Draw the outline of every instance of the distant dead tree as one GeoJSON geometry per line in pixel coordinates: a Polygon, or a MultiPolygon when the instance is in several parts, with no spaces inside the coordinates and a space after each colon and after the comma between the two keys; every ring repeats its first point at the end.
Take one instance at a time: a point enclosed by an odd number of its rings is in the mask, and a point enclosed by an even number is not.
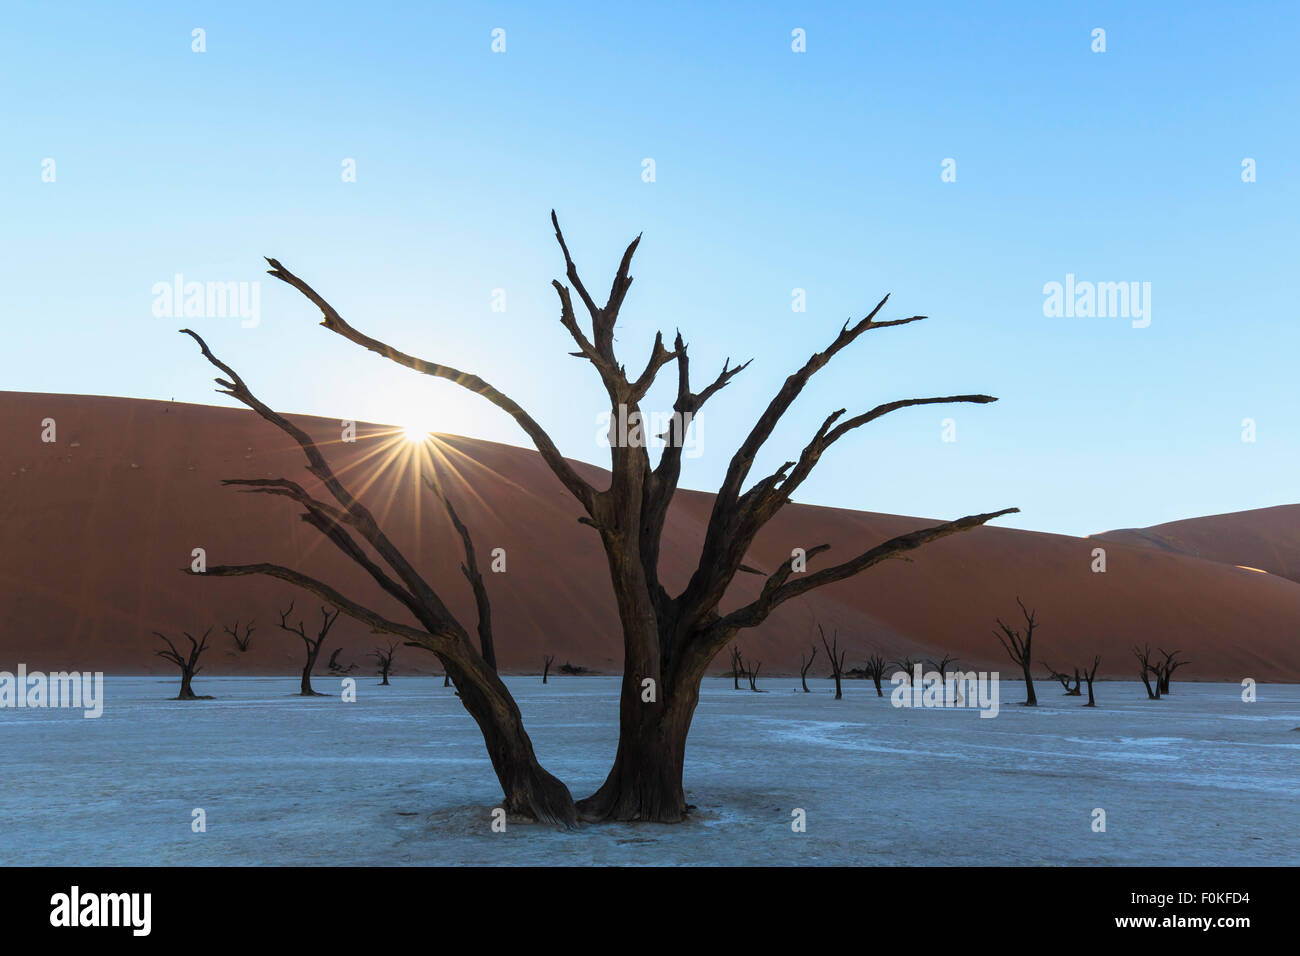
{"type": "Polygon", "coordinates": [[[761,668],[761,662],[756,662],[747,670],[746,674],[751,691],[759,692],[756,683],[758,675],[761,668]]]}
{"type": "Polygon", "coordinates": [[[554,660],[554,655],[549,655],[544,655],[543,685],[544,684],[548,683],[548,678],[549,670],[554,660]]]}
{"type": "Polygon", "coordinates": [[[939,675],[939,680],[941,685],[945,684],[947,669],[960,661],[946,652],[944,656],[940,661],[926,660],[932,671],[937,671],[939,675]]]}
{"type": "Polygon", "coordinates": [[[1084,706],[1095,707],[1095,701],[1093,693],[1093,686],[1095,678],[1100,662],[1100,655],[1094,657],[1092,668],[1083,670],[1083,677],[1086,682],[1088,690],[1088,703],[1084,706]]]}
{"type": "Polygon", "coordinates": [[[398,645],[396,642],[391,642],[386,650],[375,649],[371,655],[375,658],[379,668],[379,673],[382,678],[380,686],[387,686],[390,684],[389,679],[389,675],[393,665],[393,659],[395,654],[395,650],[398,645]]]}
{"type": "Polygon", "coordinates": [[[826,561],[827,543],[788,548],[789,557],[768,572],[752,601],[722,612],[721,607],[757,537],[794,497],[830,449],[857,430],[899,410],[936,405],[989,404],[993,395],[961,394],[897,399],[852,413],[842,408],[825,416],[800,450],[772,472],[753,474],[782,421],[818,371],[868,333],[921,321],[925,316],[880,319],[887,295],[865,316],[850,320],[778,385],[725,467],[693,565],[677,593],[670,593],[660,573],[662,547],[692,423],[707,401],[750,365],[725,363],[716,377],[692,383],[686,340],[656,334],[644,363],[616,355],[617,323],[632,282],[630,271],[640,236],[625,248],[605,302],[599,303],[583,282],[554,212],[550,218],[564,259],[566,282],[555,280],[561,325],[603,386],[613,423],[641,421],[641,407],[664,369],[675,367],[675,401],[662,444],[642,439],[640,425],[610,444],[609,482],[597,487],[564,455],[542,425],[512,398],[475,374],[407,353],[353,326],[319,292],[272,257],[270,275],[296,289],[321,312],[323,328],[414,372],[465,388],[510,416],[528,437],[557,481],[572,495],[604,556],[622,633],[616,636],[623,658],[618,741],[613,764],[598,791],[575,803],[563,784],[540,767],[514,697],[482,657],[438,590],[383,532],[373,514],[339,479],[309,434],[256,398],[234,369],[213,355],[199,335],[188,329],[207,360],[220,370],[219,388],[292,437],[307,457],[310,471],[332,500],[322,500],[288,479],[246,479],[246,487],[290,498],[307,510],[306,519],[418,623],[418,627],[391,619],[293,568],[265,563],[208,567],[203,578],[264,574],[292,583],[373,628],[424,644],[444,661],[479,729],[505,795],[507,810],[566,825],[605,821],[681,822],[690,811],[682,784],[687,738],[699,699],[700,684],[716,658],[742,630],[761,626],[782,604],[1017,510],[1010,508],[935,523],[878,542],[855,541],[842,558],[826,561]],[[653,701],[642,701],[643,680],[652,679],[659,691],[653,701]],[[652,461],[651,445],[663,448],[652,461]]]}
{"type": "Polygon", "coordinates": [[[893,661],[892,665],[896,670],[900,670],[906,674],[909,685],[912,682],[914,669],[918,662],[909,655],[898,660],[893,661]]]}
{"type": "Polygon", "coordinates": [[[878,654],[874,654],[867,659],[864,672],[873,682],[879,698],[883,696],[882,681],[885,675],[887,665],[884,657],[878,654]]]}
{"type": "Polygon", "coordinates": [[[1170,654],[1162,648],[1158,651],[1164,656],[1164,660],[1157,664],[1159,674],[1158,681],[1160,693],[1167,696],[1170,692],[1170,681],[1177,668],[1191,662],[1186,660],[1176,660],[1177,655],[1182,651],[1176,650],[1170,654]]]}
{"type": "Polygon", "coordinates": [[[1148,699],[1157,700],[1161,699],[1160,674],[1159,664],[1152,662],[1152,654],[1149,644],[1142,647],[1134,645],[1132,649],[1134,656],[1138,659],[1140,666],[1140,676],[1148,694],[1148,699]],[[1151,680],[1151,676],[1155,677],[1154,689],[1151,680]]]}
{"type": "Polygon", "coordinates": [[[822,626],[817,624],[825,651],[831,662],[832,674],[835,684],[835,700],[842,700],[842,678],[846,652],[838,650],[837,631],[833,632],[832,640],[828,643],[822,626]]]}
{"type": "Polygon", "coordinates": [[[342,647],[335,649],[331,655],[327,664],[327,668],[332,675],[339,676],[349,673],[357,668],[356,663],[349,663],[345,668],[338,660],[338,655],[341,653],[342,647]]]}
{"type": "Polygon", "coordinates": [[[1017,595],[1016,600],[1026,620],[1024,632],[1005,624],[1000,618],[996,621],[1002,633],[994,632],[996,636],[1014,663],[1021,666],[1026,686],[1027,696],[1024,706],[1036,706],[1037,702],[1032,676],[1030,671],[1033,633],[1037,625],[1035,613],[1028,610],[1017,595]]]}
{"type": "Polygon", "coordinates": [[[1043,666],[1047,669],[1050,678],[1058,681],[1064,689],[1066,696],[1081,696],[1080,679],[1081,681],[1079,669],[1076,666],[1073,678],[1067,674],[1055,671],[1050,665],[1043,661],[1043,666]],[[1071,687],[1071,680],[1074,682],[1071,687]]]}
{"type": "Polygon", "coordinates": [[[742,656],[737,646],[732,645],[731,652],[731,661],[733,677],[733,690],[740,690],[739,681],[740,677],[744,670],[744,665],[742,656]]]}
{"type": "Polygon", "coordinates": [[[815,645],[811,645],[811,654],[805,659],[801,654],[800,675],[803,692],[810,693],[806,680],[806,676],[814,660],[817,653],[817,649],[815,645]]]}
{"type": "Polygon", "coordinates": [[[170,639],[156,630],[154,634],[165,642],[168,646],[166,650],[155,650],[156,655],[175,664],[180,668],[182,681],[180,691],[176,699],[183,700],[213,699],[209,696],[196,695],[192,690],[191,683],[193,676],[202,670],[197,661],[207,646],[207,639],[212,629],[210,627],[197,642],[188,632],[182,632],[192,645],[187,655],[177,648],[170,639]]]}
{"type": "Polygon", "coordinates": [[[236,620],[233,628],[222,625],[225,632],[231,635],[235,642],[239,651],[242,653],[248,650],[254,623],[251,619],[245,626],[243,636],[240,636],[240,626],[238,620],[236,620]]]}
{"type": "Polygon", "coordinates": [[[447,687],[451,686],[450,677],[449,673],[444,673],[444,682],[443,686],[447,687]]]}
{"type": "Polygon", "coordinates": [[[340,614],[338,608],[331,614],[329,608],[325,606],[321,607],[322,621],[315,638],[308,637],[304,620],[300,620],[296,625],[291,625],[288,620],[294,609],[294,603],[292,600],[289,607],[280,613],[280,628],[291,633],[297,634],[304,643],[306,658],[301,679],[300,696],[325,696],[314,691],[311,685],[311,675],[325,639],[340,614]]]}

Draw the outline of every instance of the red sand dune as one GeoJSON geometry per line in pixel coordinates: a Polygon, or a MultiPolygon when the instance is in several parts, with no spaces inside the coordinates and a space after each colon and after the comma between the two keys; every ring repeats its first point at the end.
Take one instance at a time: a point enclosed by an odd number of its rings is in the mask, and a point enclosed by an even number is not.
{"type": "Polygon", "coordinates": [[[1109,531],[1092,537],[1130,545],[1152,547],[1169,552],[1187,555],[1234,566],[1245,566],[1300,582],[1300,505],[1284,505],[1255,510],[1179,520],[1145,528],[1109,531]]]}
{"type": "MultiPolygon", "coordinates": [[[[313,489],[298,448],[251,411],[128,399],[10,392],[0,396],[0,669],[96,669],[114,673],[167,673],[175,668],[155,657],[154,629],[173,635],[213,628],[207,673],[293,673],[301,657],[300,641],[276,627],[278,609],[293,599],[310,626],[319,616],[318,601],[275,579],[205,579],[182,575],[194,547],[205,547],[209,564],[271,562],[293,565],[402,620],[400,610],[298,516],[300,510],[285,498],[241,493],[218,483],[228,477],[290,477],[313,489]],[[241,655],[220,625],[256,618],[251,650],[241,655]],[[57,421],[57,443],[41,442],[41,420],[57,421]]],[[[956,654],[963,663],[1014,672],[992,634],[994,618],[1017,619],[1016,594],[1040,612],[1034,657],[1063,670],[1102,654],[1102,674],[1134,679],[1133,642],[1180,648],[1194,663],[1178,673],[1187,680],[1300,681],[1300,584],[1294,582],[1296,545],[1268,511],[1204,518],[1217,542],[1259,542],[1264,551],[1213,549],[1207,538],[1183,535],[1179,551],[1128,544],[1119,531],[1105,537],[1108,572],[1091,573],[1091,551],[1099,541],[992,527],[952,537],[788,604],[740,641],[747,657],[761,661],[764,673],[790,673],[816,636],[814,621],[838,633],[852,667],[876,649],[886,656],[956,654]],[[1236,569],[1233,562],[1272,570],[1268,574],[1236,569]],[[1180,552],[1185,549],[1227,561],[1209,561],[1180,552]]],[[[593,531],[577,522],[577,505],[531,450],[457,437],[443,437],[439,470],[484,559],[494,547],[506,549],[507,573],[487,574],[502,668],[539,671],[543,653],[601,672],[620,668],[621,645],[603,557],[593,531]]],[[[471,629],[473,600],[461,573],[459,543],[387,428],[361,425],[356,444],[329,444],[326,454],[471,629]]],[[[855,552],[928,520],[791,504],[761,534],[748,563],[771,570],[795,548],[832,543],[831,557],[855,552]]],[[[679,493],[666,530],[662,575],[671,590],[685,583],[698,550],[711,498],[702,492],[679,493]]],[[[383,639],[342,617],[326,645],[344,647],[339,659],[373,673],[365,655],[383,639]]],[[[437,661],[423,650],[399,648],[396,673],[437,672],[437,661]]],[[[337,421],[295,416],[296,421],[323,442],[339,438],[337,421]]],[[[754,596],[762,579],[742,574],[724,604],[724,611],[754,596]]],[[[599,483],[600,469],[577,466],[599,483]]],[[[821,653],[814,674],[827,672],[821,653]]]]}

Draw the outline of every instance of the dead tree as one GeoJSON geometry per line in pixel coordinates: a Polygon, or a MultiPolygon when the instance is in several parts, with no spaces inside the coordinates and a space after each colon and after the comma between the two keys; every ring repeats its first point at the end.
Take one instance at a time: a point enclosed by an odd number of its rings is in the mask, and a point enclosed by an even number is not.
{"type": "Polygon", "coordinates": [[[311,685],[311,675],[325,639],[340,613],[338,608],[331,614],[329,608],[325,606],[321,607],[322,621],[315,638],[309,637],[306,630],[305,621],[300,619],[296,625],[289,624],[288,618],[295,608],[292,600],[289,607],[280,613],[279,627],[288,632],[297,634],[304,643],[306,658],[301,678],[300,689],[300,696],[325,696],[314,691],[311,685]]]}
{"type": "Polygon", "coordinates": [[[744,665],[741,653],[734,644],[731,649],[731,661],[733,677],[733,690],[740,690],[739,679],[744,670],[744,665]]]}
{"type": "Polygon", "coordinates": [[[251,638],[254,623],[251,619],[245,626],[243,636],[240,636],[240,626],[237,619],[233,628],[222,625],[226,633],[230,634],[236,643],[239,653],[247,652],[251,638]]]}
{"type": "Polygon", "coordinates": [[[873,682],[879,698],[883,696],[882,681],[884,677],[887,665],[885,659],[880,654],[873,654],[867,661],[864,672],[873,682]]]}
{"type": "Polygon", "coordinates": [[[1170,654],[1162,648],[1158,651],[1164,656],[1164,660],[1157,664],[1159,692],[1167,696],[1170,692],[1170,682],[1174,672],[1180,667],[1191,662],[1186,660],[1176,660],[1177,655],[1182,651],[1176,650],[1170,654]]]}
{"type": "Polygon", "coordinates": [[[761,662],[755,662],[752,667],[748,670],[746,674],[751,691],[760,692],[756,685],[758,674],[761,668],[761,662]]]}
{"type": "Polygon", "coordinates": [[[342,648],[335,648],[330,657],[327,666],[329,673],[336,676],[346,675],[356,669],[357,665],[354,663],[350,663],[345,667],[338,662],[338,656],[341,652],[342,648]]]}
{"type": "MultiPolygon", "coordinates": [[[[582,281],[553,212],[552,219],[569,283],[555,282],[561,324],[604,385],[613,423],[641,423],[641,404],[662,368],[676,364],[676,398],[657,464],[650,461],[649,442],[639,426],[610,444],[610,484],[598,490],[565,458],[546,431],[517,402],[476,375],[407,354],[353,327],[313,287],[271,258],[271,275],[297,289],[320,310],[325,328],[406,368],[454,383],[482,397],[513,418],[584,513],[579,520],[593,530],[603,548],[622,627],[624,674],[621,691],[619,742],[613,766],[598,791],[578,803],[583,818],[677,822],[688,812],[682,781],[686,741],[707,667],[741,630],[760,625],[779,606],[810,591],[843,580],[951,534],[967,531],[1016,510],[1010,508],[934,524],[873,545],[855,545],[843,561],[793,574],[828,551],[830,545],[790,541],[791,556],[769,574],[755,599],[724,614],[718,608],[758,534],[797,492],[827,450],[847,434],[897,410],[924,405],[993,402],[991,395],[971,394],[893,400],[847,418],[844,408],[829,414],[794,459],[750,483],[751,470],[776,427],[815,373],[867,332],[916,322],[924,316],[878,321],[888,295],[861,320],[846,323],[825,349],[815,353],[783,382],[731,458],[713,503],[696,566],[683,590],[670,595],[658,576],[665,521],[679,482],[687,432],[703,405],[749,365],[725,365],[713,380],[697,392],[691,383],[687,346],[679,332],[670,350],[658,334],[642,371],[631,376],[615,352],[615,326],[632,281],[629,271],[639,237],[624,251],[606,302],[599,305],[582,281]],[[642,685],[649,678],[659,690],[652,701],[642,701],[642,685]],[[576,307],[590,315],[589,332],[579,324],[576,307]]],[[[257,479],[262,488],[291,498],[307,507],[308,519],[413,614],[421,628],[397,624],[291,568],[261,564],[208,568],[208,577],[268,573],[314,592],[368,625],[426,644],[448,662],[466,706],[479,724],[510,804],[537,804],[544,818],[573,817],[556,780],[539,769],[515,702],[433,588],[379,530],[374,518],[335,477],[309,436],[257,400],[230,367],[217,360],[195,334],[206,357],[225,373],[221,388],[296,438],[338,506],[317,500],[291,481],[257,479]],[[360,549],[354,531],[377,551],[387,570],[360,549]]]]}
{"type": "Polygon", "coordinates": [[[1081,696],[1080,679],[1081,681],[1079,669],[1076,666],[1073,678],[1069,675],[1064,673],[1058,672],[1048,664],[1045,661],[1043,666],[1048,670],[1049,678],[1058,681],[1064,689],[1066,696],[1081,696]],[[1073,680],[1073,686],[1071,686],[1071,680],[1073,680]]]}
{"type": "Polygon", "coordinates": [[[838,650],[837,631],[833,632],[832,641],[828,643],[823,629],[819,623],[818,628],[825,651],[831,662],[832,674],[835,684],[835,700],[842,700],[842,678],[846,652],[838,650]]]}
{"type": "Polygon", "coordinates": [[[398,645],[396,642],[391,642],[386,650],[375,649],[371,655],[375,658],[379,668],[379,673],[382,679],[380,686],[389,686],[389,675],[392,669],[395,650],[398,645]]]}
{"type": "Polygon", "coordinates": [[[1140,663],[1140,676],[1150,700],[1161,700],[1160,668],[1158,663],[1153,663],[1151,650],[1149,644],[1142,647],[1134,646],[1131,650],[1140,663]],[[1150,677],[1155,677],[1155,683],[1153,687],[1150,677]]]}
{"type": "Polygon", "coordinates": [[[1090,670],[1086,668],[1083,671],[1083,677],[1086,682],[1088,690],[1088,703],[1084,706],[1095,707],[1095,700],[1093,692],[1093,686],[1095,678],[1100,662],[1100,655],[1094,657],[1094,661],[1090,670]]]}
{"type": "Polygon", "coordinates": [[[207,646],[207,639],[212,629],[210,627],[197,642],[194,637],[187,632],[182,632],[190,643],[190,650],[187,654],[178,649],[168,637],[157,631],[153,633],[167,644],[167,649],[155,650],[156,655],[177,665],[181,671],[181,688],[176,700],[193,700],[214,699],[210,696],[196,695],[191,688],[192,677],[203,669],[198,663],[199,658],[207,646]]]}
{"type": "Polygon", "coordinates": [[[912,683],[915,667],[918,662],[909,655],[900,659],[893,661],[891,666],[905,674],[909,685],[912,683]]]}
{"type": "Polygon", "coordinates": [[[804,693],[810,693],[806,680],[807,674],[817,654],[817,649],[815,645],[811,645],[811,654],[806,659],[801,655],[800,673],[802,688],[804,693]]]}
{"type": "Polygon", "coordinates": [[[997,623],[1002,633],[994,632],[1013,662],[1021,666],[1026,686],[1027,698],[1023,706],[1036,706],[1037,701],[1030,670],[1033,633],[1037,625],[1035,613],[1028,610],[1017,595],[1016,600],[1026,620],[1025,630],[1014,629],[997,618],[997,623]]]}
{"type": "Polygon", "coordinates": [[[554,655],[545,655],[544,658],[543,685],[548,682],[548,676],[550,667],[554,660],[554,655]]]}
{"type": "Polygon", "coordinates": [[[945,685],[947,671],[949,667],[958,663],[958,660],[946,652],[944,656],[940,661],[927,660],[929,667],[938,673],[940,685],[945,685]]]}

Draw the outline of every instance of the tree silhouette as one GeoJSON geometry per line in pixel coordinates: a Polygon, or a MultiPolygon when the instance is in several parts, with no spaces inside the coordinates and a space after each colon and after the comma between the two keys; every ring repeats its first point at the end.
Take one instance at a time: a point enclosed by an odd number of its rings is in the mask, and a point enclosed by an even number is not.
{"type": "Polygon", "coordinates": [[[846,651],[839,651],[837,637],[837,630],[833,635],[832,639],[829,644],[823,629],[819,623],[818,628],[825,651],[831,662],[832,674],[835,684],[835,700],[842,700],[842,680],[846,651]]]}
{"type": "Polygon", "coordinates": [[[1158,650],[1165,658],[1156,665],[1158,676],[1159,693],[1167,696],[1170,692],[1170,683],[1174,672],[1180,667],[1191,662],[1186,660],[1176,660],[1177,656],[1182,651],[1167,652],[1162,648],[1158,650]]]}
{"type": "Polygon", "coordinates": [[[254,623],[251,619],[245,626],[243,636],[240,635],[240,626],[238,620],[236,620],[233,627],[223,626],[223,630],[232,636],[237,646],[240,653],[247,652],[249,646],[254,623]]]}
{"type": "Polygon", "coordinates": [[[809,693],[810,691],[806,682],[806,676],[814,661],[817,653],[817,649],[815,645],[811,645],[811,652],[806,659],[801,653],[800,674],[802,688],[804,693],[809,693]]]}
{"type": "Polygon", "coordinates": [[[332,614],[328,607],[321,607],[322,621],[315,637],[308,637],[305,626],[305,621],[300,619],[296,625],[291,625],[287,619],[295,607],[292,600],[289,607],[280,613],[279,628],[298,635],[304,644],[306,656],[300,684],[300,696],[324,696],[313,690],[311,683],[311,675],[325,639],[341,612],[336,609],[332,614]]]}
{"type": "Polygon", "coordinates": [[[385,650],[375,649],[371,654],[376,660],[382,680],[380,686],[386,686],[390,685],[389,678],[392,667],[397,643],[392,641],[385,650]]]}
{"type": "Polygon", "coordinates": [[[210,627],[198,641],[187,632],[182,632],[190,644],[190,651],[184,654],[170,639],[156,630],[154,634],[167,644],[167,649],[155,650],[156,655],[175,664],[180,668],[182,681],[180,690],[176,699],[183,700],[214,699],[210,696],[197,695],[192,691],[191,683],[193,676],[201,671],[202,667],[198,663],[200,656],[207,647],[207,639],[211,631],[210,627]]]}
{"type": "Polygon", "coordinates": [[[1139,662],[1140,666],[1140,676],[1150,700],[1161,700],[1161,672],[1159,664],[1152,659],[1152,654],[1149,644],[1141,647],[1134,645],[1132,652],[1139,662]],[[1156,679],[1153,687],[1151,677],[1156,679]]]}
{"type": "Polygon", "coordinates": [[[1096,655],[1090,669],[1084,669],[1083,673],[1083,677],[1086,682],[1088,690],[1088,703],[1084,706],[1095,707],[1095,700],[1093,692],[1093,685],[1100,662],[1100,656],[1096,655]]]}
{"type": "Polygon", "coordinates": [[[867,660],[864,672],[873,682],[879,698],[883,696],[882,682],[887,666],[884,657],[878,654],[872,654],[867,660]]]}
{"type": "Polygon", "coordinates": [[[1037,701],[1031,673],[1032,637],[1037,624],[1034,612],[1027,609],[1017,595],[1016,600],[1025,618],[1026,623],[1023,631],[1013,628],[997,619],[997,624],[1002,633],[994,632],[1013,662],[1021,666],[1026,686],[1027,697],[1024,706],[1036,706],[1037,701]]]}
{"type": "MultiPolygon", "coordinates": [[[[658,333],[642,371],[632,378],[615,354],[615,326],[632,281],[629,270],[640,236],[626,247],[603,306],[587,291],[552,212],[568,283],[552,282],[559,300],[561,324],[599,377],[610,402],[610,422],[641,423],[640,405],[663,367],[677,365],[676,399],[658,463],[651,463],[649,443],[638,427],[610,442],[610,485],[599,490],[577,472],[539,423],[514,400],[478,376],[401,351],[353,327],[309,285],[272,258],[270,274],[296,288],[321,311],[325,328],[406,368],[454,383],[483,397],[515,419],[557,479],[583,509],[582,523],[593,529],[605,554],[621,623],[624,661],[618,749],[605,783],[576,806],[584,818],[679,822],[688,811],[682,780],[686,742],[706,668],[739,631],[759,625],[781,604],[951,534],[969,530],[1016,509],[972,515],[902,534],[814,571],[806,568],[831,545],[790,542],[790,557],[769,574],[755,599],[724,614],[718,607],[735,575],[750,568],[744,560],[757,535],[789,501],[830,447],[850,432],[897,410],[921,405],[993,402],[991,395],[971,394],[895,400],[844,419],[845,408],[828,415],[797,457],[745,487],[758,454],[813,375],[866,332],[920,321],[924,316],[878,321],[888,295],[865,318],[845,324],[829,345],[788,376],[730,460],[712,507],[696,567],[683,590],[671,595],[659,580],[659,560],[665,522],[678,485],[688,429],[704,404],[750,364],[729,365],[699,392],[691,384],[687,346],[679,332],[670,350],[658,333]],[[589,333],[578,324],[573,293],[590,317],[589,333]],[[641,689],[648,678],[660,691],[644,702],[641,689]]],[[[223,389],[293,436],[338,505],[326,504],[284,478],[268,484],[306,507],[306,518],[411,612],[420,628],[390,621],[319,581],[283,566],[261,564],[208,568],[207,575],[269,574],[307,589],[364,623],[427,646],[443,659],[484,736],[508,804],[543,819],[573,821],[566,788],[539,766],[512,697],[436,592],[379,529],[372,515],[338,480],[308,436],[255,398],[235,372],[215,358],[196,334],[189,332],[226,378],[217,380],[223,389]],[[373,547],[390,570],[376,564],[353,537],[355,532],[373,547]]]]}

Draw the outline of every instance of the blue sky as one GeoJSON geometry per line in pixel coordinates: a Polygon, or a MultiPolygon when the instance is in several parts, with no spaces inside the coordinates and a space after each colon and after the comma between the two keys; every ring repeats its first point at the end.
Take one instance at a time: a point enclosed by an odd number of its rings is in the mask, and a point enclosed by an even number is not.
{"type": "MultiPolygon", "coordinates": [[[[819,374],[769,443],[760,470],[794,456],[828,411],[920,395],[991,392],[999,404],[903,410],[841,441],[798,495],[799,501],[940,518],[1019,505],[1005,525],[1076,534],[1300,500],[1296,302],[1291,280],[1300,257],[1300,78],[1293,53],[1300,17],[1294,4],[1055,4],[737,4],[693,5],[135,4],[123,12],[92,4],[8,2],[0,35],[3,347],[0,388],[227,403],[180,325],[191,324],[270,404],[287,411],[405,424],[526,445],[506,415],[452,385],[407,373],[319,328],[311,305],[261,272],[269,254],[308,280],[357,326],[413,353],[476,372],[527,406],[571,457],[601,462],[595,436],[603,395],[593,371],[572,357],[550,282],[564,271],[547,217],[554,206],[587,284],[603,294],[627,240],[644,233],[617,342],[627,367],[641,367],[656,328],[684,331],[697,379],[734,359],[755,363],[707,406],[684,485],[712,490],[746,430],[788,373],[889,291],[888,318],[923,313],[931,320],[867,335],[819,374]],[[153,286],[180,273],[190,282],[261,281],[259,324],[212,316],[182,322],[153,315],[153,286]],[[1135,329],[1126,317],[1045,317],[1043,285],[1070,274],[1082,281],[1151,283],[1151,325],[1135,329]],[[806,30],[807,52],[791,51],[792,29],[806,30]],[[806,289],[807,311],[792,312],[792,289],[806,289]],[[943,418],[956,419],[956,442],[941,441],[943,418]],[[1255,159],[1257,182],[1242,182],[1242,159],[1255,159]],[[506,52],[492,52],[492,29],[505,29],[506,52]],[[205,30],[206,53],[192,52],[192,29],[205,30]],[[1094,28],[1106,30],[1106,52],[1092,52],[1094,28]],[[492,311],[493,289],[506,290],[506,312],[492,311]],[[946,158],[956,160],[956,182],[940,181],[946,158]],[[356,182],[342,181],[343,160],[356,160],[356,182]],[[655,182],[642,181],[643,159],[655,160],[655,182]],[[1256,441],[1241,441],[1245,418],[1255,421],[1256,441]],[[55,181],[42,182],[43,160],[55,160],[55,181]]],[[[670,406],[665,387],[645,407],[670,406]]]]}

